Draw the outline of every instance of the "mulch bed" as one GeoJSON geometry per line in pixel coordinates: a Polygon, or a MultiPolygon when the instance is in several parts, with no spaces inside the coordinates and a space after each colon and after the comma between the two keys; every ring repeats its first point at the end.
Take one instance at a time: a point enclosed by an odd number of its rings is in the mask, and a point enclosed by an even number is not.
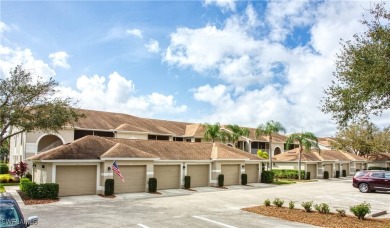
{"type": "Polygon", "coordinates": [[[21,190],[17,190],[18,195],[19,194],[25,205],[43,204],[54,203],[52,202],[57,202],[60,200],[58,199],[32,199],[23,192],[21,190]]]}
{"type": "Polygon", "coordinates": [[[290,209],[286,207],[267,206],[255,206],[257,207],[246,208],[242,209],[242,210],[263,215],[278,218],[285,220],[302,223],[310,224],[322,227],[330,227],[334,228],[343,227],[364,228],[368,227],[373,228],[379,228],[390,227],[390,219],[379,219],[367,218],[364,220],[360,220],[356,218],[358,217],[348,216],[342,217],[338,214],[334,213],[327,214],[323,214],[316,212],[306,212],[301,209],[290,209]]]}

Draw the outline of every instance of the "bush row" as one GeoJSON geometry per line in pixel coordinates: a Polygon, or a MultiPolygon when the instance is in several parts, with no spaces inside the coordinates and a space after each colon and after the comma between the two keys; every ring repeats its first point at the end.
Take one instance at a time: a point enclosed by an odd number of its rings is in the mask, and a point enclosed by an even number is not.
{"type": "Polygon", "coordinates": [[[390,171],[390,167],[384,168],[386,167],[382,167],[372,166],[373,167],[368,167],[368,170],[381,170],[390,171]]]}
{"type": "MultiPolygon", "coordinates": [[[[370,204],[365,202],[360,204],[353,206],[350,207],[350,212],[352,212],[358,219],[363,220],[365,216],[371,212],[370,208],[371,208],[370,204]]],[[[329,214],[330,212],[330,208],[328,204],[324,203],[318,204],[314,204],[313,206],[313,201],[309,201],[305,202],[302,202],[301,205],[304,209],[307,212],[311,212],[313,207],[314,207],[314,209],[320,213],[325,214],[329,214]]],[[[273,202],[274,205],[278,207],[282,207],[284,203],[284,201],[278,198],[275,198],[273,202]]],[[[345,210],[343,209],[336,209],[340,216],[346,216],[345,210]]],[[[295,204],[294,200],[289,202],[289,208],[294,210],[295,204]]],[[[262,203],[266,206],[270,206],[272,202],[268,199],[267,199],[262,203]]]]}
{"type": "Polygon", "coordinates": [[[14,180],[12,175],[10,174],[0,174],[0,183],[6,183],[13,182],[14,180]]]}
{"type": "Polygon", "coordinates": [[[39,184],[32,182],[27,178],[22,178],[20,182],[20,189],[30,197],[30,198],[35,199],[44,199],[42,198],[56,199],[58,198],[59,186],[59,185],[55,183],[51,183],[39,184]]]}
{"type": "MultiPolygon", "coordinates": [[[[299,179],[298,172],[298,170],[287,170],[281,169],[283,170],[277,170],[275,169],[271,171],[274,173],[274,178],[277,179],[299,179]]],[[[301,172],[301,178],[304,179],[305,179],[305,172],[303,169],[301,172]]]]}

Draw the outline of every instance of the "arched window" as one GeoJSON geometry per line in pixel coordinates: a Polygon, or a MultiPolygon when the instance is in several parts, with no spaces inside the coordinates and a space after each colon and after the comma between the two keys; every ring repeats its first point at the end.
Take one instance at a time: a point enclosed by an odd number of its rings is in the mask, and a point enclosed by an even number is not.
{"type": "Polygon", "coordinates": [[[63,145],[63,142],[58,136],[54,135],[46,135],[41,138],[38,143],[38,152],[41,152],[46,151],[59,146],[63,145]]]}

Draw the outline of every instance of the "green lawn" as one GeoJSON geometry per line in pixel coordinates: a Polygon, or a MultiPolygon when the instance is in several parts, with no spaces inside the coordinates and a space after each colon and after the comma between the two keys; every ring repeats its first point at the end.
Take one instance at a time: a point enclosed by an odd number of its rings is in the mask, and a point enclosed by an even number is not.
{"type": "Polygon", "coordinates": [[[309,182],[314,182],[318,180],[299,180],[293,179],[295,180],[291,179],[279,179],[277,180],[273,180],[275,181],[271,184],[281,185],[290,184],[300,183],[309,182]]]}

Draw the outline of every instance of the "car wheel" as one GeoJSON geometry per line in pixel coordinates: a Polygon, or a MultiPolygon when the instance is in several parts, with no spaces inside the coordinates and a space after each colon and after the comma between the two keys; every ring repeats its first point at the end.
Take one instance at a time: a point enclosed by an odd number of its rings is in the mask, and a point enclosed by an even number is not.
{"type": "Polygon", "coordinates": [[[365,193],[367,193],[369,191],[369,187],[367,183],[361,183],[360,185],[359,183],[359,188],[360,192],[365,193]]]}

